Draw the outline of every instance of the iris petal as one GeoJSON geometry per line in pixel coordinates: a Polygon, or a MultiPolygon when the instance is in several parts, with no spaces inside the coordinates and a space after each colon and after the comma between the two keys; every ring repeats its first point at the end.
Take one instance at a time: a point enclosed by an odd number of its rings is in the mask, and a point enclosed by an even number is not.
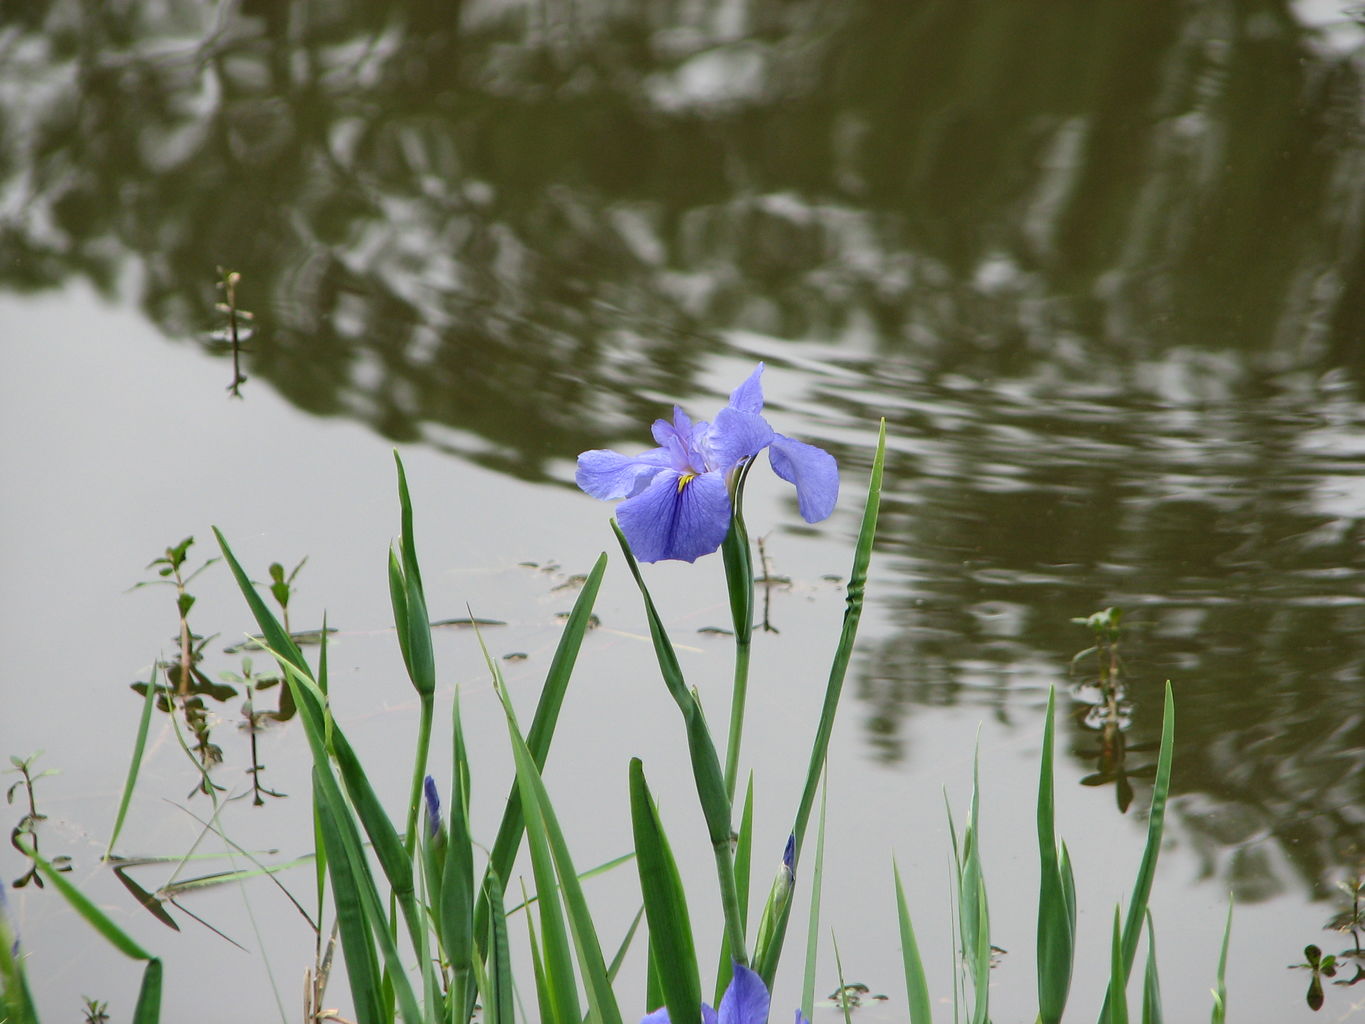
{"type": "Polygon", "coordinates": [[[719,1024],[766,1024],[770,1007],[770,996],[760,976],[748,968],[736,962],[732,980],[723,997],[719,1007],[719,1024]]]}
{"type": "Polygon", "coordinates": [[[763,417],[755,413],[745,412],[728,407],[720,411],[703,442],[708,465],[712,468],[727,472],[742,460],[756,455],[773,440],[774,433],[771,427],[763,417]]]}
{"type": "Polygon", "coordinates": [[[662,470],[672,465],[669,452],[661,448],[635,456],[629,456],[610,450],[590,450],[579,455],[575,480],[579,487],[593,497],[603,500],[613,500],[632,496],[638,493],[662,470]]]}
{"type": "Polygon", "coordinates": [[[695,475],[666,471],[660,473],[647,488],[618,506],[617,519],[637,559],[646,562],[675,559],[691,562],[718,549],[729,528],[730,506],[727,488],[723,475],[716,471],[695,475]]]}
{"type": "Polygon", "coordinates": [[[769,451],[772,468],[778,476],[796,485],[800,513],[807,522],[818,522],[831,514],[837,501],[839,481],[837,464],[833,457],[820,448],[779,434],[774,436],[769,451]]]}
{"type": "Polygon", "coordinates": [[[731,393],[729,407],[738,411],[757,414],[762,412],[763,404],[763,396],[760,378],[765,365],[761,361],[749,377],[731,393]]]}

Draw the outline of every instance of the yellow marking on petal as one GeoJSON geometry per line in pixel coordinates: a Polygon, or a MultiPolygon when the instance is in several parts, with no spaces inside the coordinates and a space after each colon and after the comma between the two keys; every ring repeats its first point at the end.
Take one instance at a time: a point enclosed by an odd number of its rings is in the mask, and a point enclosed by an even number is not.
{"type": "Polygon", "coordinates": [[[680,495],[687,484],[693,480],[697,474],[689,472],[681,475],[679,478],[677,486],[677,491],[680,495]]]}

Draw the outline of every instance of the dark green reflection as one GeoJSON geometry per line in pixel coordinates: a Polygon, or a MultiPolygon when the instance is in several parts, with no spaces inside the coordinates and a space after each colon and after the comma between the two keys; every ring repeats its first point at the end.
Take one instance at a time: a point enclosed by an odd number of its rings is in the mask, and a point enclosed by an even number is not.
{"type": "Polygon", "coordinates": [[[212,277],[219,264],[242,272],[242,301],[262,315],[251,369],[308,411],[361,417],[392,438],[414,438],[436,423],[479,439],[475,457],[528,478],[543,478],[547,457],[601,443],[637,415],[641,389],[687,395],[701,357],[736,327],[796,340],[871,329],[880,348],[910,351],[923,366],[1014,376],[1044,366],[1083,379],[1186,345],[1232,352],[1231,377],[1365,362],[1358,65],[1324,30],[1298,24],[1285,3],[823,3],[756,0],[742,7],[664,2],[497,5],[332,2],[302,4],[24,5],[6,7],[0,75],[22,96],[0,124],[0,182],[16,197],[0,227],[0,284],[36,289],[84,274],[108,290],[130,258],[141,266],[143,307],[169,334],[194,339],[214,325],[212,277]]]}
{"type": "MultiPolygon", "coordinates": [[[[902,443],[889,464],[882,537],[892,633],[866,655],[859,687],[875,749],[888,760],[915,755],[914,706],[972,703],[1004,717],[1045,702],[1046,686],[1072,687],[1070,662],[1090,640],[1072,619],[1109,606],[1122,607],[1127,751],[1144,750],[1159,739],[1162,686],[1172,679],[1180,718],[1173,789],[1186,838],[1246,901],[1266,898],[1290,884],[1278,857],[1318,896],[1365,864],[1365,778],[1359,770],[1365,745],[1365,644],[1365,490],[1358,453],[1365,450],[1365,411],[1353,397],[1322,385],[1252,400],[1232,398],[1183,406],[1135,401],[1114,393],[1081,400],[1038,386],[1022,391],[960,382],[951,388],[907,378],[859,397],[872,409],[896,399],[915,407],[890,430],[902,443]]],[[[1069,749],[1093,774],[1105,775],[1103,735],[1072,718],[1069,749]]],[[[1148,785],[1128,775],[1141,800],[1148,785]]],[[[1131,770],[1150,757],[1129,756],[1131,770]]]]}

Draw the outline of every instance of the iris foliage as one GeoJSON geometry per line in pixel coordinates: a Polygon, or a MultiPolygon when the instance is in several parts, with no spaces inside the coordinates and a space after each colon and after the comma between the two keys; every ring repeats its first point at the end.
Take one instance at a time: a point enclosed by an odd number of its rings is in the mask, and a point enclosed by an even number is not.
{"type": "MultiPolygon", "coordinates": [[[[680,410],[653,425],[659,447],[635,457],[601,450],[580,456],[578,483],[594,497],[620,500],[615,527],[622,558],[639,589],[661,680],[676,706],[707,835],[670,835],[639,758],[628,763],[630,817],[642,909],[623,936],[600,931],[583,890],[584,868],[574,859],[542,776],[609,557],[598,558],[564,627],[529,725],[519,721],[494,660],[486,658],[516,763],[496,837],[487,845],[472,835],[469,812],[473,778],[457,692],[450,719],[452,763],[428,764],[438,677],[406,478],[398,462],[400,533],[389,554],[388,580],[399,648],[420,706],[410,786],[394,808],[394,794],[379,794],[332,710],[325,629],[316,665],[310,664],[217,530],[218,543],[289,689],[312,757],[312,810],[316,840],[313,921],[334,920],[357,1024],[465,1024],[477,1014],[496,1024],[527,1017],[549,1024],[620,1024],[624,1021],[765,1024],[837,712],[860,621],[878,516],[885,445],[885,425],[876,443],[838,643],[828,674],[820,717],[812,726],[801,795],[784,836],[755,836],[753,782],[736,808],[738,765],[753,620],[754,576],[741,499],[748,471],[764,449],[776,474],[795,484],[800,512],[810,522],[828,517],[838,496],[838,471],[828,453],[776,433],[762,416],[761,364],[711,422],[694,422],[680,410]],[[721,549],[736,644],[730,723],[720,743],[686,679],[639,562],[692,560],[721,549]],[[725,932],[709,937],[695,934],[678,857],[693,858],[710,848],[725,932]],[[647,952],[647,1005],[621,1007],[615,983],[629,948],[642,940],[647,952]],[[749,914],[753,851],[783,849],[780,865],[756,921],[749,914]],[[526,929],[530,964],[512,964],[508,929],[526,929]],[[528,870],[534,896],[510,901],[509,883],[528,870]]],[[[1067,847],[1055,837],[1052,788],[1053,712],[1050,698],[1037,802],[1040,880],[1037,944],[1039,1022],[1059,1022],[1066,1004],[1076,944],[1076,896],[1067,847]]],[[[989,1021],[990,923],[976,789],[964,829],[953,836],[960,973],[951,984],[955,1020],[989,1021]]],[[[1159,769],[1152,799],[1147,847],[1126,916],[1114,925],[1110,990],[1100,1020],[1127,1020],[1126,989],[1142,930],[1153,928],[1146,912],[1169,792],[1174,713],[1168,687],[1159,769]]],[[[136,1023],[158,1020],[163,965],[32,850],[36,868],[117,948],[146,964],[136,1023]]],[[[930,1024],[933,1005],[900,873],[892,871],[911,1024],[930,1024]]],[[[0,1020],[36,1021],[21,947],[0,910],[0,1020]]],[[[817,828],[802,1003],[794,1018],[801,1024],[812,1014],[824,802],[817,828]]],[[[1144,1021],[1161,1019],[1155,965],[1150,955],[1144,978],[1144,1021]]],[[[146,706],[110,850],[136,781],[149,713],[146,706]]],[[[1220,966],[1218,1015],[1226,1001],[1220,966]]]]}

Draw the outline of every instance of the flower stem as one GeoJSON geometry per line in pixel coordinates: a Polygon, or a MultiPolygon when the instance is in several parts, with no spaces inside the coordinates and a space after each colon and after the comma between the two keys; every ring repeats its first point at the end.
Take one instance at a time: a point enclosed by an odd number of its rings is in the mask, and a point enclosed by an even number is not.
{"type": "Polygon", "coordinates": [[[732,804],[736,790],[746,697],[751,645],[754,601],[754,578],[751,549],[742,511],[743,486],[751,461],[741,468],[736,476],[732,497],[733,514],[729,531],[721,548],[726,574],[736,648],[725,772],[726,796],[732,804]]]}
{"type": "Polygon", "coordinates": [[[721,901],[725,924],[725,935],[731,958],[735,963],[748,966],[748,959],[745,942],[743,918],[741,914],[736,886],[732,848],[728,837],[722,841],[713,843],[713,851],[715,856],[720,887],[721,901]]]}
{"type": "Polygon", "coordinates": [[[741,643],[737,637],[731,709],[727,745],[727,755],[725,773],[726,795],[733,804],[737,782],[739,752],[740,750],[747,692],[747,680],[751,646],[747,641],[741,643]]]}
{"type": "Polygon", "coordinates": [[[418,826],[418,817],[421,806],[423,780],[426,774],[426,767],[434,714],[434,699],[432,693],[420,693],[421,702],[418,741],[415,757],[405,835],[405,848],[410,858],[413,854],[419,833],[418,826]]]}

